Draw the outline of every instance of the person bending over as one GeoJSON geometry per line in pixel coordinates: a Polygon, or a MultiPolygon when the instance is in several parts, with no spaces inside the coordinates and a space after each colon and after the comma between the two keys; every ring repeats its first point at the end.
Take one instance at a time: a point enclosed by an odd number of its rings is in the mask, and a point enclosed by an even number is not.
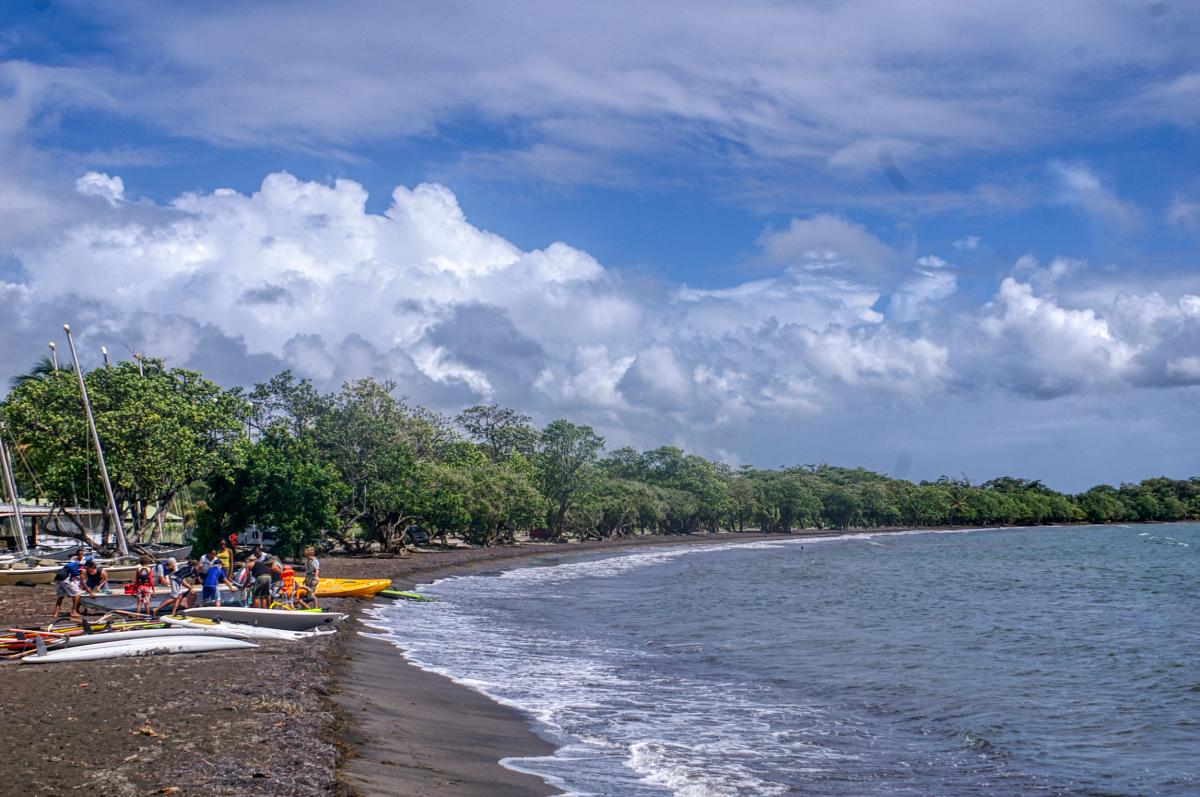
{"type": "Polygon", "coordinates": [[[107,571],[94,560],[90,560],[85,565],[82,586],[84,590],[90,596],[94,596],[98,594],[106,594],[109,592],[108,585],[108,576],[107,571]]]}
{"type": "Polygon", "coordinates": [[[234,589],[234,584],[229,580],[223,567],[219,561],[215,561],[210,566],[204,576],[201,599],[202,605],[214,605],[219,607],[221,603],[219,587],[223,583],[234,589]]]}

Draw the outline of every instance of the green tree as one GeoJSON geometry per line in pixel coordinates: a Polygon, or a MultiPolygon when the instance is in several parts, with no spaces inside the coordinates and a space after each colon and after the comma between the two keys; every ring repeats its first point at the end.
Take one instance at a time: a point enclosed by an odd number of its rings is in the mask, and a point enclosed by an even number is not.
{"type": "MultiPolygon", "coordinates": [[[[85,377],[119,512],[130,522],[129,538],[139,542],[155,525],[156,517],[185,486],[221,473],[237,463],[245,439],[244,422],[249,408],[236,391],[225,391],[195,371],[164,368],[160,361],[144,360],[144,374],[135,364],[126,362],[88,372],[85,377]]],[[[62,370],[20,384],[8,394],[2,409],[7,425],[33,475],[21,469],[22,492],[46,499],[63,511],[80,504],[106,505],[75,376],[62,370]]]]}
{"type": "Polygon", "coordinates": [[[593,477],[598,454],[604,448],[604,440],[589,426],[579,426],[564,420],[552,421],[542,432],[540,449],[537,458],[542,492],[551,505],[548,519],[555,536],[561,536],[568,511],[575,495],[588,484],[593,477]]]}
{"type": "Polygon", "coordinates": [[[230,472],[219,474],[210,481],[210,497],[198,514],[197,541],[202,547],[210,547],[221,537],[255,524],[276,538],[278,550],[293,556],[299,555],[305,546],[320,540],[322,532],[336,526],[338,504],[346,489],[332,465],[321,461],[319,453],[310,436],[290,437],[283,428],[269,428],[263,437],[250,447],[243,463],[230,472]]]}
{"type": "Polygon", "coordinates": [[[503,462],[515,453],[528,457],[535,453],[538,437],[537,430],[532,427],[530,417],[496,404],[471,406],[456,417],[457,424],[464,429],[470,439],[477,443],[487,454],[493,463],[503,462]]]}

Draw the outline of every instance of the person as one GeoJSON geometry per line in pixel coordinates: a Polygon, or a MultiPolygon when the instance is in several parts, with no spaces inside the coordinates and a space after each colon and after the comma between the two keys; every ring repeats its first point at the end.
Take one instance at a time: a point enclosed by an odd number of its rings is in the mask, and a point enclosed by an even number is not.
{"type": "Polygon", "coordinates": [[[144,555],[140,557],[139,566],[134,574],[133,587],[136,598],[136,612],[140,614],[151,614],[151,604],[154,592],[154,582],[152,568],[152,559],[144,555]]]}
{"type": "Polygon", "coordinates": [[[265,556],[258,558],[252,557],[251,573],[253,577],[252,598],[252,604],[254,608],[269,608],[272,579],[270,563],[265,556]]]}
{"type": "MultiPolygon", "coordinates": [[[[273,599],[280,595],[282,586],[283,576],[283,570],[281,562],[279,558],[275,556],[269,557],[270,565],[270,575],[271,579],[270,588],[270,596],[273,599]]],[[[270,599],[266,608],[270,607],[270,599]]]]}
{"type": "Polygon", "coordinates": [[[84,574],[82,586],[89,596],[108,593],[108,576],[106,570],[97,562],[93,559],[86,562],[84,570],[84,574]]]}
{"type": "Polygon", "coordinates": [[[234,589],[234,585],[229,579],[219,559],[211,564],[204,576],[201,599],[202,605],[214,605],[219,607],[221,603],[219,587],[223,583],[234,589]]]}
{"type": "Polygon", "coordinates": [[[303,584],[307,591],[305,598],[302,602],[309,608],[319,608],[317,600],[317,588],[320,581],[320,562],[315,555],[315,550],[312,546],[304,549],[305,561],[305,574],[303,584]]]}
{"type": "Polygon", "coordinates": [[[201,576],[205,576],[209,568],[213,563],[217,561],[216,552],[216,548],[210,548],[207,553],[202,556],[199,561],[199,569],[198,571],[201,576]]]}
{"type": "Polygon", "coordinates": [[[79,608],[80,600],[83,591],[80,581],[80,564],[82,560],[82,553],[80,552],[78,560],[74,559],[65,563],[55,576],[56,594],[57,598],[54,610],[54,617],[58,619],[65,598],[70,597],[72,600],[69,612],[72,619],[80,618],[79,608]]]}
{"type": "Polygon", "coordinates": [[[201,583],[202,577],[200,574],[200,562],[193,557],[188,559],[187,564],[181,569],[177,575],[183,586],[185,593],[185,600],[187,608],[191,608],[194,604],[195,600],[195,587],[201,583]]]}
{"type": "Polygon", "coordinates": [[[233,573],[233,553],[230,549],[225,539],[221,539],[216,554],[216,558],[222,565],[227,574],[233,573]]]}
{"type": "Polygon", "coordinates": [[[294,608],[297,595],[297,587],[294,570],[291,565],[283,565],[281,568],[281,579],[279,583],[278,601],[286,606],[294,608]]]}
{"type": "Polygon", "coordinates": [[[229,535],[229,544],[231,549],[236,556],[237,548],[237,534],[238,533],[234,532],[229,535]]]}
{"type": "Polygon", "coordinates": [[[244,560],[239,560],[236,564],[234,572],[231,579],[236,588],[239,592],[238,601],[241,605],[247,605],[249,596],[249,590],[252,584],[252,577],[249,563],[244,560]]]}
{"type": "Polygon", "coordinates": [[[178,614],[182,605],[191,592],[191,587],[180,574],[180,570],[177,560],[173,557],[167,559],[162,565],[161,571],[162,584],[168,588],[169,594],[167,598],[156,610],[155,614],[178,614]]]}

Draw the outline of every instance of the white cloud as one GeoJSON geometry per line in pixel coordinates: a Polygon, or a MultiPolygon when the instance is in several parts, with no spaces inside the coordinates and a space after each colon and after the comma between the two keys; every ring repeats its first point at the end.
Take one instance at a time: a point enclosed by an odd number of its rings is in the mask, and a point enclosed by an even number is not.
{"type": "Polygon", "coordinates": [[[982,239],[980,236],[972,235],[957,240],[953,242],[954,248],[963,251],[974,251],[978,249],[982,239]]]}
{"type": "Polygon", "coordinates": [[[867,230],[864,226],[834,215],[819,214],[809,218],[793,218],[785,229],[767,231],[760,236],[758,242],[767,261],[776,264],[791,265],[802,264],[810,270],[840,270],[851,272],[864,269],[878,273],[894,259],[894,252],[867,230]]]}
{"type": "MultiPolygon", "coordinates": [[[[630,0],[596,6],[533,1],[518,14],[500,3],[466,2],[435,16],[401,4],[363,5],[350,14],[319,1],[290,3],[284,15],[274,5],[104,3],[103,10],[82,5],[97,45],[85,66],[53,75],[55,92],[69,92],[72,104],[115,111],[181,135],[219,142],[324,149],[429,133],[466,116],[519,131],[510,151],[475,153],[559,179],[604,180],[613,170],[595,165],[616,153],[651,152],[661,157],[724,159],[724,142],[733,142],[770,172],[783,163],[874,170],[881,150],[907,162],[1024,145],[1075,122],[1081,109],[1114,125],[1145,124],[1126,107],[1174,103],[1181,123],[1195,122],[1194,17],[1176,14],[1169,30],[1134,7],[1065,0],[1051,12],[1032,0],[945,5],[903,2],[788,4],[716,0],[646,7],[630,0]],[[1098,109],[1091,97],[1101,87],[1109,110],[1098,109]]],[[[50,74],[29,75],[9,62],[25,83],[22,98],[45,96],[50,74]]]]}
{"type": "Polygon", "coordinates": [[[76,190],[80,195],[98,197],[113,205],[124,200],[124,183],[121,177],[113,177],[106,174],[95,172],[88,172],[77,179],[75,184],[76,190]]]}
{"type": "Polygon", "coordinates": [[[646,295],[582,251],[560,242],[528,251],[469,222],[448,187],[430,184],[397,189],[383,214],[367,212],[367,192],[351,180],[315,184],[283,173],[269,175],[252,195],[224,189],[183,195],[171,203],[87,202],[53,236],[15,247],[23,284],[0,283],[5,306],[3,362],[10,371],[20,368],[64,320],[73,322],[90,352],[100,345],[161,355],[233,383],[259,380],[287,365],[329,387],[364,374],[393,378],[411,398],[449,412],[485,399],[529,410],[543,420],[563,415],[595,424],[618,442],[651,444],[669,438],[733,449],[728,430],[764,423],[797,423],[851,403],[918,404],[953,390],[981,391],[994,384],[1023,395],[1046,397],[1127,387],[1194,384],[1192,360],[1200,342],[1200,292],[1090,291],[1087,305],[1062,288],[1087,270],[1074,261],[1056,260],[1046,267],[1024,257],[984,309],[950,309],[959,278],[948,262],[926,255],[891,293],[850,258],[804,260],[804,238],[833,230],[871,256],[891,253],[863,228],[829,216],[763,235],[769,248],[800,252],[800,261],[774,275],[715,290],[674,286],[646,295]]]}
{"type": "Polygon", "coordinates": [[[1050,164],[1051,172],[1058,182],[1059,201],[1078,208],[1088,215],[1099,221],[1113,224],[1126,231],[1141,227],[1144,215],[1137,206],[1118,197],[1115,192],[1105,187],[1100,179],[1090,168],[1083,164],[1055,161],[1050,164]]]}

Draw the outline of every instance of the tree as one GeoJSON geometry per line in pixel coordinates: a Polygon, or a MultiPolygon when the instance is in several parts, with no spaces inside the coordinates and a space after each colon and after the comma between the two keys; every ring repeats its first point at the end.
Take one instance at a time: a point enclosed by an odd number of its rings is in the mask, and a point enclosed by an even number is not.
{"type": "Polygon", "coordinates": [[[251,423],[260,434],[272,426],[283,425],[293,437],[299,437],[314,429],[320,419],[330,408],[331,398],[320,393],[307,378],[298,380],[290,370],[284,370],[266,382],[257,384],[248,397],[252,408],[251,423]]]}
{"type": "Polygon", "coordinates": [[[279,549],[293,556],[299,555],[304,547],[318,541],[323,531],[336,526],[338,503],[346,489],[333,466],[322,461],[310,436],[292,437],[281,427],[269,427],[263,437],[249,448],[245,461],[231,472],[219,475],[210,481],[210,497],[199,514],[197,543],[207,548],[231,531],[239,531],[252,524],[271,531],[279,549]]]}
{"type": "Polygon", "coordinates": [[[590,426],[578,426],[565,420],[555,420],[542,431],[540,451],[537,456],[542,493],[551,504],[549,523],[556,537],[562,535],[565,520],[573,498],[590,481],[597,458],[604,445],[604,439],[597,435],[590,426]]]}
{"type": "Polygon", "coordinates": [[[465,410],[456,417],[456,423],[466,431],[469,438],[476,442],[487,454],[494,464],[507,460],[514,452],[530,457],[537,447],[538,431],[532,427],[530,417],[496,404],[486,405],[476,405],[465,410]]]}
{"type": "MultiPolygon", "coordinates": [[[[119,512],[131,521],[130,538],[137,542],[155,524],[157,516],[184,486],[225,471],[237,463],[245,440],[243,425],[249,408],[236,391],[225,391],[196,371],[164,368],[160,361],[144,360],[144,373],[132,362],[89,371],[85,377],[119,512]]],[[[73,374],[60,370],[39,379],[24,381],[10,392],[2,408],[9,429],[33,475],[33,483],[22,483],[24,494],[38,494],[61,511],[80,504],[104,506],[104,494],[83,411],[79,389],[73,374]]],[[[106,538],[110,520],[105,516],[106,538]]],[[[31,477],[22,469],[22,480],[31,477]]]]}

